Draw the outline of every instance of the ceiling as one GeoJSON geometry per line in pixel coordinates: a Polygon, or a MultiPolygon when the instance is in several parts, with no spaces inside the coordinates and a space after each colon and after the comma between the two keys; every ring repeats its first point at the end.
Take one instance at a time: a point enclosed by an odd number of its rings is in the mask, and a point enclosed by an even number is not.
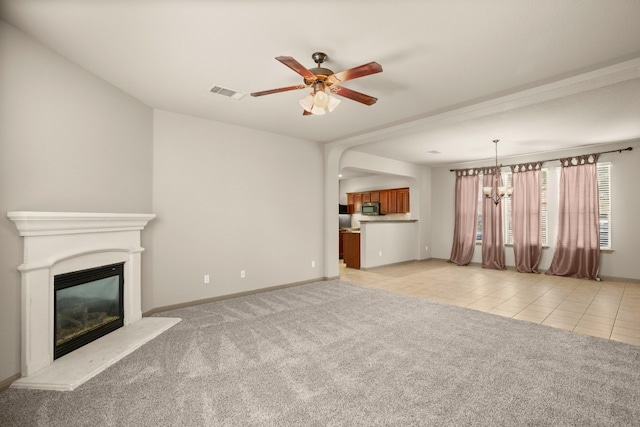
{"type": "Polygon", "coordinates": [[[585,1],[581,0],[407,0],[395,3],[385,0],[318,1],[256,0],[0,0],[0,17],[72,61],[152,107],[318,142],[346,144],[355,150],[420,164],[439,165],[494,158],[493,139],[500,139],[500,157],[552,151],[581,146],[639,139],[640,131],[640,0],[585,1]],[[368,106],[346,99],[331,113],[323,116],[303,116],[298,102],[308,91],[291,91],[255,98],[248,95],[238,100],[209,92],[216,85],[244,93],[300,84],[303,78],[273,58],[290,55],[309,68],[315,65],[310,55],[318,50],[330,56],[324,66],[337,72],[376,60],[385,71],[343,83],[345,87],[379,98],[375,105],[368,106]]]}

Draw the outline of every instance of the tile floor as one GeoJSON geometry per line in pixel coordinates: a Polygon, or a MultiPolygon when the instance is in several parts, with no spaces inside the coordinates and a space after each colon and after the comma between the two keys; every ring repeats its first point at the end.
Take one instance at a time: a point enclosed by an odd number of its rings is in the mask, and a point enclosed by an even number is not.
{"type": "Polygon", "coordinates": [[[544,275],[519,273],[512,269],[505,271],[488,270],[476,265],[461,267],[439,260],[430,260],[383,267],[365,271],[352,269],[340,263],[340,276],[343,280],[362,285],[423,298],[441,303],[459,306],[558,328],[578,333],[640,345],[640,283],[616,281],[595,281],[544,275]]]}

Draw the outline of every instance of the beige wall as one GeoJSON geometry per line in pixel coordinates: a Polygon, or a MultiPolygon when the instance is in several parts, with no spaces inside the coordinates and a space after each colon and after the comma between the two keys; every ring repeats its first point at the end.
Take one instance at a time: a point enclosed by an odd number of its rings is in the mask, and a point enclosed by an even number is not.
{"type": "Polygon", "coordinates": [[[23,243],[13,223],[6,218],[6,211],[19,210],[107,212],[151,212],[152,146],[152,109],[66,60],[0,20],[0,381],[20,372],[20,276],[17,268],[22,262],[23,243]]]}
{"type": "Polygon", "coordinates": [[[261,288],[323,278],[323,157],[319,146],[315,143],[168,112],[154,111],[154,212],[158,216],[147,229],[153,234],[153,299],[145,299],[143,310],[261,288]],[[211,283],[203,284],[204,274],[210,274],[211,283]],[[245,270],[246,278],[240,278],[240,270],[245,270]]]}

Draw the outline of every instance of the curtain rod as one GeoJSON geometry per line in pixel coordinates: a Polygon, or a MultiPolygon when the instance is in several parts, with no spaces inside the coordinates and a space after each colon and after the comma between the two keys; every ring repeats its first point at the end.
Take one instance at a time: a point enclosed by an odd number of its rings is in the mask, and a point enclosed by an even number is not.
{"type": "MultiPolygon", "coordinates": [[[[612,153],[616,152],[621,153],[624,151],[630,151],[634,148],[632,146],[622,149],[618,149],[607,151],[587,154],[586,156],[592,155],[596,155],[612,153]]],[[[450,172],[454,172],[460,170],[481,169],[486,167],[468,167],[470,168],[454,169],[450,169],[450,172]]],[[[554,159],[550,159],[541,161],[536,161],[532,163],[538,162],[542,163],[561,160],[561,158],[554,159]]],[[[514,166],[519,164],[514,164],[510,165],[500,165],[500,167],[509,167],[514,166]]],[[[576,157],[574,156],[568,156],[571,157],[576,157]]],[[[531,162],[524,162],[527,163],[531,163],[531,162]]]]}

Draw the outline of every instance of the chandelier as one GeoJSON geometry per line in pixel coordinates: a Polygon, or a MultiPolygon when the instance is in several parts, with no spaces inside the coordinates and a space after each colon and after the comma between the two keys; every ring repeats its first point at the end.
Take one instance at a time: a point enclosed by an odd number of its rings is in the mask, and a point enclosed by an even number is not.
{"type": "Polygon", "coordinates": [[[495,205],[499,204],[502,198],[506,196],[511,197],[513,191],[513,187],[499,186],[500,169],[502,165],[498,165],[498,154],[497,147],[499,140],[497,139],[493,141],[495,145],[495,165],[493,185],[491,186],[483,187],[483,191],[485,198],[492,200],[495,205]]]}

